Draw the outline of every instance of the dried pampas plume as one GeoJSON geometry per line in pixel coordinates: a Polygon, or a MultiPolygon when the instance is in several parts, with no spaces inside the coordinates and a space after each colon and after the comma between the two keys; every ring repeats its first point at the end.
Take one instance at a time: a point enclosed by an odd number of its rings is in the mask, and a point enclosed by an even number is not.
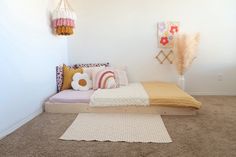
{"type": "Polygon", "coordinates": [[[197,57],[197,50],[199,43],[200,38],[200,34],[198,33],[194,35],[180,34],[177,35],[174,42],[175,46],[174,46],[175,60],[176,67],[179,74],[179,75],[183,75],[190,66],[195,58],[197,57]]]}

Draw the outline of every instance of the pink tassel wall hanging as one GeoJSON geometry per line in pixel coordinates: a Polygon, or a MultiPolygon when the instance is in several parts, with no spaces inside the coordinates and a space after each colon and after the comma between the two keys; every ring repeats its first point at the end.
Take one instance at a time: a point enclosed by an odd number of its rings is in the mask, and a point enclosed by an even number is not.
{"type": "Polygon", "coordinates": [[[57,7],[54,11],[52,15],[52,22],[53,30],[56,35],[72,35],[74,32],[76,17],[76,15],[74,11],[70,5],[68,1],[69,0],[60,0],[60,1],[57,7]]]}

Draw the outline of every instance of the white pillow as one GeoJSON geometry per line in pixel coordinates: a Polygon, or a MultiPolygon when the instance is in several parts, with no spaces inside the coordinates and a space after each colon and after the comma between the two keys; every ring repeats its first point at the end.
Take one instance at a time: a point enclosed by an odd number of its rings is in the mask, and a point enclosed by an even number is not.
{"type": "Polygon", "coordinates": [[[119,87],[120,86],[127,86],[128,84],[128,79],[126,71],[121,69],[115,69],[115,75],[116,81],[119,87]]]}
{"type": "Polygon", "coordinates": [[[88,90],[92,88],[92,82],[89,78],[88,74],[86,73],[80,74],[82,73],[75,73],[73,77],[73,81],[71,83],[72,88],[75,90],[85,91],[88,90]]]}
{"type": "Polygon", "coordinates": [[[89,78],[92,80],[93,77],[92,76],[93,71],[97,72],[106,68],[105,66],[100,66],[98,67],[85,67],[83,68],[83,72],[88,74],[89,78]]]}

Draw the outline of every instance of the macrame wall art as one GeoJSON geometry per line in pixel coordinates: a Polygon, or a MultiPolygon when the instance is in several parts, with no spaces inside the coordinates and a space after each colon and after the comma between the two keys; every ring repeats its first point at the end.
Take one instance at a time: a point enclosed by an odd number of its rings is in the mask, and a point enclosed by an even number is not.
{"type": "Polygon", "coordinates": [[[174,39],[176,35],[179,31],[179,22],[162,22],[158,23],[158,46],[160,49],[159,53],[157,54],[156,59],[162,64],[166,61],[172,64],[174,60],[174,55],[173,51],[174,45],[174,39]]]}
{"type": "Polygon", "coordinates": [[[54,11],[52,15],[52,20],[53,30],[56,35],[72,35],[74,32],[76,17],[76,15],[74,11],[70,5],[68,1],[69,0],[60,0],[60,1],[57,7],[54,11]]]}

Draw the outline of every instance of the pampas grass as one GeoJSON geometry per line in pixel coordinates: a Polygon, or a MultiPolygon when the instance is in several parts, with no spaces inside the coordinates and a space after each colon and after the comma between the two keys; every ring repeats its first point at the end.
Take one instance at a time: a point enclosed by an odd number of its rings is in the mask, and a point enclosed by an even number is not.
{"type": "Polygon", "coordinates": [[[174,42],[175,44],[174,48],[175,60],[176,67],[179,74],[179,75],[183,76],[186,71],[190,66],[197,55],[197,50],[199,43],[200,38],[200,34],[198,33],[194,35],[180,34],[177,35],[174,42]]]}

